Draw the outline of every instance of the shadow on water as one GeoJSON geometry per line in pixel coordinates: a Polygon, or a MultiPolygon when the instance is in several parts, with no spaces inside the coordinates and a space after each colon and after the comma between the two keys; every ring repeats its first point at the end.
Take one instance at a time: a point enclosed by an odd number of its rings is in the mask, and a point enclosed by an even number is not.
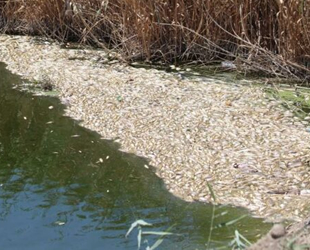
{"type": "MultiPolygon", "coordinates": [[[[101,140],[98,134],[79,126],[77,122],[64,116],[64,108],[57,98],[32,96],[31,94],[12,89],[13,84],[21,84],[20,78],[7,72],[4,64],[0,64],[0,240],[2,249],[137,249],[136,233],[132,233],[126,240],[125,233],[136,219],[142,219],[154,225],[147,230],[164,231],[174,224],[170,231],[177,234],[166,237],[159,249],[206,249],[210,226],[212,205],[184,202],[168,193],[162,181],[151,170],[144,167],[146,160],[117,150],[112,142],[101,140]]],[[[226,246],[232,239],[236,228],[250,240],[255,240],[257,235],[266,232],[271,226],[248,216],[231,226],[220,227],[213,230],[211,247],[226,246]]],[[[215,225],[236,219],[248,212],[242,209],[226,207],[216,207],[215,225]]],[[[159,236],[144,236],[151,245],[159,236]]],[[[143,243],[142,250],[147,246],[143,243]]]]}

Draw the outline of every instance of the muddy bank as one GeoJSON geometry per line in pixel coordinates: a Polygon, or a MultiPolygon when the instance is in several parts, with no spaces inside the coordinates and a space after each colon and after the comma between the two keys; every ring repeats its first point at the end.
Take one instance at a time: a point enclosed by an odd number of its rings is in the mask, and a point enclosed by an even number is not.
{"type": "Polygon", "coordinates": [[[308,218],[299,223],[293,224],[285,228],[282,224],[277,224],[271,229],[269,233],[252,246],[247,249],[250,250],[259,250],[263,249],[270,250],[296,249],[310,249],[310,216],[308,218]]]}
{"type": "Polygon", "coordinates": [[[168,188],[172,193],[189,201],[197,200],[207,202],[211,200],[207,186],[207,182],[211,183],[219,203],[248,207],[254,215],[266,217],[271,220],[279,220],[283,218],[299,220],[308,213],[310,188],[309,167],[310,152],[309,145],[310,134],[307,130],[308,123],[295,118],[290,111],[285,111],[278,100],[267,100],[264,93],[260,87],[251,86],[251,82],[246,86],[211,78],[181,79],[174,75],[153,69],[149,70],[133,68],[115,61],[107,60],[112,56],[103,51],[61,49],[58,44],[29,37],[20,37],[0,36],[0,60],[6,62],[11,71],[33,81],[51,83],[57,90],[61,99],[67,105],[66,114],[80,121],[82,125],[101,134],[103,138],[113,139],[120,143],[123,151],[134,153],[149,159],[149,165],[155,167],[156,174],[162,178],[168,188]]]}

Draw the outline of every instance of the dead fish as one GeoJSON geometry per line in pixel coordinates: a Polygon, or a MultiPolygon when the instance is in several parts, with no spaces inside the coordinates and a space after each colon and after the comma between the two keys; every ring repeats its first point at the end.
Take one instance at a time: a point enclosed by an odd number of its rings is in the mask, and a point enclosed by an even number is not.
{"type": "Polygon", "coordinates": [[[300,195],[308,195],[306,196],[310,195],[310,190],[309,189],[305,189],[300,191],[300,195]]]}
{"type": "Polygon", "coordinates": [[[292,168],[294,168],[302,166],[302,161],[298,159],[296,160],[295,160],[291,162],[290,161],[287,165],[287,167],[292,168]]]}
{"type": "Polygon", "coordinates": [[[258,171],[258,170],[252,167],[245,163],[234,163],[233,166],[233,168],[238,169],[244,172],[249,173],[257,173],[258,171]]]}
{"type": "Polygon", "coordinates": [[[271,194],[276,194],[287,195],[285,194],[299,195],[300,193],[301,192],[297,189],[293,189],[289,190],[275,190],[269,191],[266,193],[271,194]]]}

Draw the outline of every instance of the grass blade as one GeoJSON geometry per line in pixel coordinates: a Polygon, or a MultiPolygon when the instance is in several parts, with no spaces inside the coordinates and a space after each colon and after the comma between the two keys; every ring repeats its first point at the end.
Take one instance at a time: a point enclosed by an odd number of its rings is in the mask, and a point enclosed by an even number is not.
{"type": "Polygon", "coordinates": [[[214,193],[213,189],[210,183],[208,182],[207,181],[207,185],[210,192],[212,198],[215,203],[216,201],[216,197],[214,193]]]}
{"type": "Polygon", "coordinates": [[[152,250],[156,249],[159,245],[161,245],[164,239],[162,238],[160,238],[148,249],[152,250]]]}
{"type": "Polygon", "coordinates": [[[247,215],[243,215],[238,218],[234,220],[228,221],[230,222],[225,223],[225,226],[229,226],[232,225],[246,217],[247,217],[247,215]]]}
{"type": "Polygon", "coordinates": [[[145,231],[141,233],[143,234],[141,235],[157,235],[161,236],[174,235],[174,233],[164,232],[149,231],[145,231]]]}
{"type": "Polygon", "coordinates": [[[131,226],[127,232],[125,236],[127,238],[128,236],[135,227],[140,226],[152,226],[152,224],[148,223],[143,220],[139,220],[135,221],[135,222],[131,224],[131,226]]]}
{"type": "Polygon", "coordinates": [[[141,227],[139,227],[139,231],[137,236],[138,246],[138,250],[140,249],[141,245],[141,239],[142,235],[141,237],[142,231],[141,227]]]}

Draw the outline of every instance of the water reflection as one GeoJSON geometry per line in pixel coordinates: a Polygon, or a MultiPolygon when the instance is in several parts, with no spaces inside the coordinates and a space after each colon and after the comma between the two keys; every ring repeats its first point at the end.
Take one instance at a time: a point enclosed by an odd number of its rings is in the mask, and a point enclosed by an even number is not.
{"type": "MultiPolygon", "coordinates": [[[[124,236],[133,221],[141,218],[154,225],[148,230],[163,231],[174,225],[171,231],[178,234],[166,238],[160,249],[205,249],[210,227],[211,206],[195,203],[186,203],[170,195],[166,190],[161,180],[149,169],[144,168],[146,160],[116,150],[118,146],[111,142],[101,140],[99,135],[79,126],[77,122],[64,116],[63,107],[56,98],[46,97],[37,97],[12,89],[12,84],[18,84],[21,80],[4,69],[4,65],[0,65],[0,223],[0,235],[2,249],[133,249],[137,249],[136,235],[132,234],[127,240],[124,236]]],[[[236,228],[252,240],[260,231],[265,232],[270,227],[259,220],[248,217],[232,226],[219,228],[213,231],[213,247],[225,245],[231,240],[236,228]]],[[[224,214],[216,218],[215,225],[235,219],[247,212],[243,210],[224,207],[217,207],[216,214],[224,214]]],[[[153,243],[158,237],[147,236],[149,243],[153,243]]]]}

